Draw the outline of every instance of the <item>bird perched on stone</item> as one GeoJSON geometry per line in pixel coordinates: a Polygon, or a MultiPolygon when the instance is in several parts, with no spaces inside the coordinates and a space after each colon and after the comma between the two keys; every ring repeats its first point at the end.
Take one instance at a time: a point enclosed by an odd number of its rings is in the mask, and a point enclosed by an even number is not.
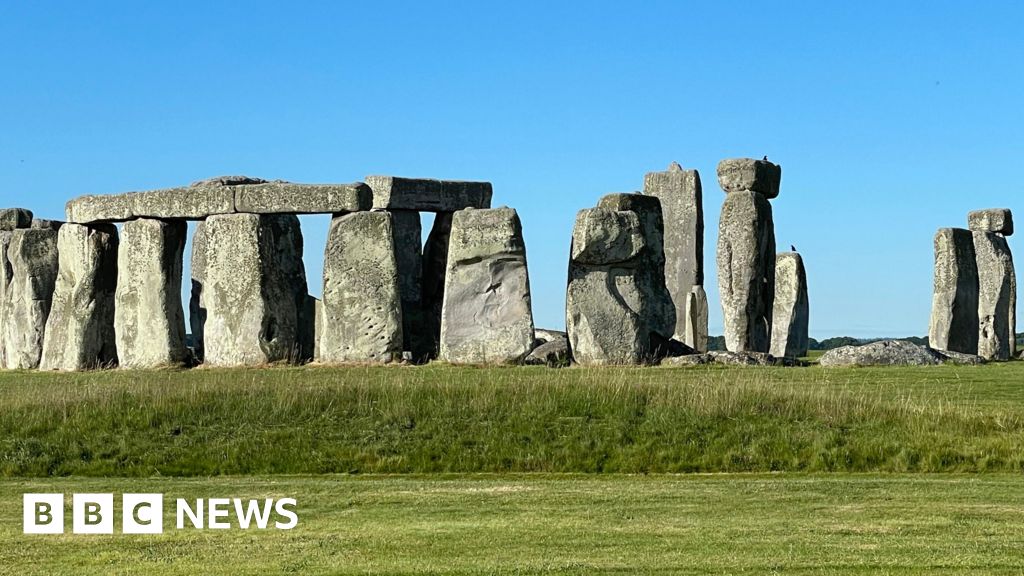
{"type": "Polygon", "coordinates": [[[797,250],[794,245],[791,245],[791,250],[792,252],[796,252],[797,250]]]}
{"type": "Polygon", "coordinates": [[[767,155],[763,156],[763,161],[767,162],[768,161],[768,157],[766,156],[767,155]]]}

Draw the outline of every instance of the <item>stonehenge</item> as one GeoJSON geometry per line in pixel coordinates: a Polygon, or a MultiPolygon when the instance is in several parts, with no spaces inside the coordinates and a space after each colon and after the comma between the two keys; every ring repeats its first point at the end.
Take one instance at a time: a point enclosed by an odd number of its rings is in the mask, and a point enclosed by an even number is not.
{"type": "Polygon", "coordinates": [[[935,258],[933,300],[929,331],[929,346],[944,352],[977,355],[986,360],[1009,360],[1016,355],[1016,279],[1012,256],[1006,237],[1013,233],[1012,212],[1006,208],[972,211],[968,215],[968,229],[944,228],[938,230],[934,241],[935,258]]]}
{"type": "Polygon", "coordinates": [[[801,255],[792,251],[776,255],[775,296],[773,307],[770,355],[780,358],[798,358],[806,356],[808,350],[809,308],[806,273],[801,255]]]}
{"type": "Polygon", "coordinates": [[[51,308],[45,327],[45,336],[39,368],[43,370],[75,371],[116,365],[118,359],[114,331],[115,293],[118,283],[118,263],[119,241],[118,232],[114,224],[65,224],[59,228],[57,246],[59,268],[53,293],[51,308]]]}
{"type": "Polygon", "coordinates": [[[494,209],[466,209],[454,213],[450,235],[442,310],[439,359],[453,363],[516,363],[524,359],[533,349],[534,327],[525,245],[520,221],[515,209],[502,207],[494,209]]]}
{"type": "Polygon", "coordinates": [[[44,335],[49,315],[58,274],[58,231],[50,229],[20,228],[13,230],[7,252],[11,273],[10,281],[7,287],[3,326],[5,330],[4,345],[4,367],[10,369],[37,369],[42,356],[44,335]]]}
{"type": "Polygon", "coordinates": [[[717,254],[719,289],[724,319],[724,329],[727,348],[732,352],[768,352],[770,348],[775,285],[775,233],[771,206],[768,200],[778,196],[782,168],[765,160],[733,159],[722,161],[717,168],[719,183],[726,195],[720,215],[717,254]]]}
{"type": "Polygon", "coordinates": [[[664,226],[665,279],[675,308],[676,322],[674,337],[698,351],[707,351],[707,298],[703,288],[704,276],[704,223],[702,189],[699,173],[695,170],[684,170],[678,163],[672,162],[667,171],[647,173],[644,179],[644,194],[657,197],[661,203],[664,226]]]}

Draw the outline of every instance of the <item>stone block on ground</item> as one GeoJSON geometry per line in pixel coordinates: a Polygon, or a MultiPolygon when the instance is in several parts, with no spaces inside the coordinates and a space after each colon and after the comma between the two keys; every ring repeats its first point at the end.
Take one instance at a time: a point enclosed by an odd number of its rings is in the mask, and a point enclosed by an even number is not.
{"type": "Polygon", "coordinates": [[[115,293],[118,283],[118,272],[117,268],[119,241],[116,227],[111,224],[87,225],[65,224],[58,232],[59,269],[52,298],[52,306],[46,323],[44,343],[39,368],[43,370],[75,371],[116,366],[118,359],[114,329],[115,293]]]}
{"type": "Polygon", "coordinates": [[[774,199],[779,195],[781,176],[781,166],[765,160],[757,160],[748,158],[724,159],[717,165],[717,174],[720,187],[727,193],[750,191],[757,192],[769,199],[774,199]]]}
{"type": "Polygon", "coordinates": [[[455,181],[409,178],[373,175],[366,177],[366,184],[373,190],[373,208],[378,209],[423,211],[432,212],[452,212],[468,208],[491,208],[492,185],[488,182],[455,181]]]}
{"type": "Polygon", "coordinates": [[[137,219],[126,223],[122,226],[121,244],[118,255],[118,278],[115,301],[114,327],[120,366],[126,368],[151,368],[185,363],[189,357],[185,341],[185,323],[181,297],[183,254],[187,233],[187,223],[182,220],[137,219]]]}
{"type": "Polygon", "coordinates": [[[905,341],[885,340],[858,346],[846,346],[827,351],[823,354],[819,360],[820,365],[825,367],[844,366],[918,366],[937,365],[946,361],[947,357],[932,349],[905,341]]]}
{"type": "Polygon", "coordinates": [[[1016,278],[1012,256],[1006,238],[996,233],[982,232],[973,232],[974,247],[977,265],[979,296],[978,318],[979,322],[978,355],[988,360],[1008,360],[1013,356],[1015,349],[1016,278]]]}
{"type": "Polygon", "coordinates": [[[973,234],[969,230],[944,228],[937,231],[934,241],[934,280],[933,297],[929,330],[929,343],[931,347],[941,350],[973,354],[978,352],[979,322],[979,284],[973,234]]]}
{"type": "Polygon", "coordinates": [[[1009,236],[1013,234],[1014,230],[1012,214],[1011,210],[1007,209],[988,209],[984,210],[973,211],[968,214],[968,229],[975,232],[983,232],[998,233],[1004,236],[1009,236]]]}
{"type": "Polygon", "coordinates": [[[809,339],[809,306],[806,273],[802,259],[798,253],[787,252],[776,255],[775,288],[773,310],[773,322],[770,352],[773,356],[787,358],[800,358],[807,355],[809,339]]]}
{"type": "Polygon", "coordinates": [[[401,358],[403,345],[400,281],[396,257],[391,214],[387,212],[358,212],[333,218],[331,223],[324,256],[323,321],[320,340],[320,361],[326,363],[365,362],[390,362],[401,358]]]}
{"type": "Polygon", "coordinates": [[[7,253],[11,273],[4,310],[5,316],[3,324],[6,331],[4,339],[4,367],[11,369],[33,369],[39,367],[47,321],[51,310],[52,300],[58,273],[58,232],[53,230],[33,229],[19,229],[12,232],[7,253]]]}
{"type": "Polygon", "coordinates": [[[439,359],[454,363],[516,363],[524,359],[533,349],[534,329],[526,253],[519,217],[514,209],[504,208],[463,210],[454,213],[446,270],[439,359]]]}

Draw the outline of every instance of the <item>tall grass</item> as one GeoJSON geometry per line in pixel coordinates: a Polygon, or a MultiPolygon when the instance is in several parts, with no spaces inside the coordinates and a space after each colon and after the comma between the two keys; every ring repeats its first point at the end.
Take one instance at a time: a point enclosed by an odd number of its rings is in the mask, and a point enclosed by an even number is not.
{"type": "Polygon", "coordinates": [[[84,475],[185,475],[329,473],[537,472],[926,471],[1017,471],[1024,459],[1024,363],[995,366],[908,369],[618,368],[586,369],[423,367],[281,368],[257,370],[215,370],[87,373],[83,374],[0,373],[0,476],[84,475]]]}

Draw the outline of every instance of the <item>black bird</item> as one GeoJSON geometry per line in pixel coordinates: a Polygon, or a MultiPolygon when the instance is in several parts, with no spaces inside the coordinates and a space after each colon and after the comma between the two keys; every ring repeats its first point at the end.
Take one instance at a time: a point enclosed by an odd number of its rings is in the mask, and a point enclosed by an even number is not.
{"type": "Polygon", "coordinates": [[[763,161],[768,161],[768,157],[766,155],[763,157],[763,161]]]}
{"type": "Polygon", "coordinates": [[[791,245],[791,250],[792,252],[796,252],[797,250],[794,245],[791,245]]]}

